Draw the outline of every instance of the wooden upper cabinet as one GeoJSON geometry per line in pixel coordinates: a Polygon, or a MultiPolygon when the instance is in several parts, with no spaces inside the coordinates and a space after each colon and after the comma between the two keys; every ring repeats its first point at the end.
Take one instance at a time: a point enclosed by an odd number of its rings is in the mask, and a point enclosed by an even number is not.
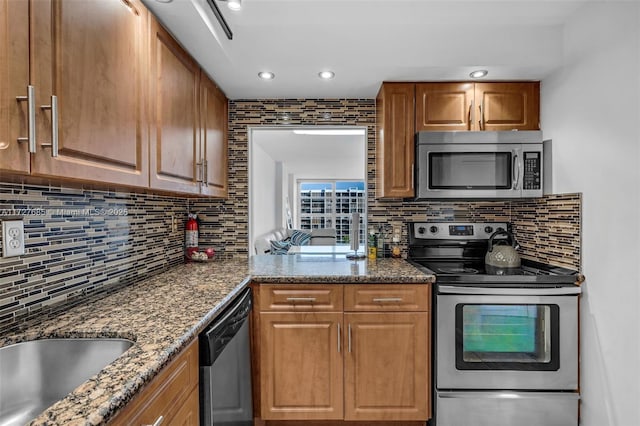
{"type": "Polygon", "coordinates": [[[466,131],[472,129],[474,107],[474,82],[454,82],[452,83],[416,83],[416,131],[466,131]]]}
{"type": "MultiPolygon", "coordinates": [[[[148,187],[148,145],[145,84],[146,78],[147,26],[148,12],[139,0],[106,0],[95,2],[68,0],[41,0],[31,4],[30,74],[36,97],[37,151],[32,157],[31,174],[148,187]],[[52,142],[57,129],[58,137],[58,156],[53,155],[52,142]],[[52,107],[54,96],[57,100],[57,111],[52,107]],[[57,123],[52,119],[57,113],[57,123]]],[[[30,21],[26,20],[19,25],[27,26],[30,21]]]]}
{"type": "Polygon", "coordinates": [[[415,137],[414,112],[415,83],[384,83],[381,88],[376,99],[376,198],[402,198],[414,196],[413,168],[414,162],[414,141],[415,137]]]}
{"type": "Polygon", "coordinates": [[[478,113],[478,130],[539,130],[539,116],[540,102],[539,95],[540,89],[539,82],[489,82],[489,83],[475,83],[475,100],[478,113]]]}
{"type": "Polygon", "coordinates": [[[201,140],[202,154],[201,159],[204,169],[204,178],[201,190],[201,194],[218,197],[224,197],[228,196],[227,172],[228,168],[227,135],[227,98],[215,84],[205,74],[201,72],[201,89],[200,93],[201,103],[200,115],[201,119],[201,140]]]}
{"type": "Polygon", "coordinates": [[[197,194],[199,190],[200,169],[197,164],[200,153],[198,105],[199,96],[200,70],[198,65],[191,57],[155,19],[151,18],[150,63],[150,103],[152,114],[150,136],[150,187],[156,189],[197,194]]]}
{"type": "Polygon", "coordinates": [[[29,84],[29,28],[28,23],[29,3],[25,1],[0,0],[0,56],[0,174],[4,171],[30,173],[30,156],[27,142],[19,142],[17,138],[26,138],[28,134],[28,106],[26,101],[18,102],[17,97],[27,97],[27,88],[29,84]]]}

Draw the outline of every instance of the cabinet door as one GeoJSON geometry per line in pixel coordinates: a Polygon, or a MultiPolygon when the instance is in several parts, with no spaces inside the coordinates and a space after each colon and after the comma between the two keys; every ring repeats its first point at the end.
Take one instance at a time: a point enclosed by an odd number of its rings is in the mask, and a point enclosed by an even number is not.
{"type": "Polygon", "coordinates": [[[473,130],[474,119],[473,114],[474,84],[470,82],[455,82],[451,83],[422,83],[416,84],[416,131],[462,131],[473,130]]]}
{"type": "Polygon", "coordinates": [[[300,420],[317,419],[330,420],[343,418],[343,375],[342,346],[339,342],[342,313],[268,313],[260,313],[260,332],[261,416],[263,420],[300,420]]]}
{"type": "Polygon", "coordinates": [[[227,176],[228,153],[227,148],[227,98],[221,91],[205,74],[201,72],[201,131],[203,156],[204,162],[204,179],[201,194],[219,197],[226,197],[228,193],[227,176]]]}
{"type": "Polygon", "coordinates": [[[140,391],[138,395],[123,408],[110,423],[115,426],[154,424],[162,417],[167,425],[191,425],[195,426],[199,425],[198,385],[199,381],[198,350],[198,342],[195,338],[181,353],[159,372],[157,376],[140,391]]]}
{"type": "Polygon", "coordinates": [[[148,186],[148,146],[145,92],[148,12],[139,0],[107,0],[91,2],[70,0],[41,0],[31,3],[31,80],[36,92],[37,109],[37,152],[32,158],[32,174],[140,186],[148,186]],[[52,105],[52,95],[57,97],[59,154],[54,158],[51,145],[54,132],[52,125],[53,110],[41,106],[52,105]]]}
{"type": "Polygon", "coordinates": [[[539,82],[509,82],[507,83],[475,83],[475,100],[479,117],[480,130],[539,130],[539,82]]]}
{"type": "Polygon", "coordinates": [[[198,65],[189,55],[153,17],[151,21],[150,108],[152,112],[150,146],[150,184],[151,188],[188,193],[199,193],[199,183],[198,174],[200,170],[196,164],[201,156],[199,149],[199,122],[198,111],[199,77],[200,71],[198,65]]]}
{"type": "Polygon", "coordinates": [[[415,130],[414,123],[414,107],[415,85],[411,83],[384,83],[381,88],[376,101],[377,116],[376,143],[376,198],[393,198],[414,197],[413,179],[415,130]]]}
{"type": "Polygon", "coordinates": [[[30,173],[30,156],[27,142],[18,142],[18,138],[27,137],[28,131],[28,111],[27,102],[18,102],[16,97],[27,96],[27,87],[29,83],[29,4],[25,1],[0,0],[0,56],[0,173],[4,170],[23,173],[30,173]]]}
{"type": "Polygon", "coordinates": [[[425,420],[429,418],[429,354],[428,314],[424,312],[414,313],[345,313],[344,318],[347,329],[347,341],[345,357],[345,420],[425,420]]]}

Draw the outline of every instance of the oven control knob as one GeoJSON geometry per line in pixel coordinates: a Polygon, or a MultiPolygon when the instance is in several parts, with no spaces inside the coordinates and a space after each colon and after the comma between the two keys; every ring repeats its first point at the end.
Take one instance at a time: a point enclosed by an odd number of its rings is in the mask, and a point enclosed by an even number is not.
{"type": "Polygon", "coordinates": [[[432,234],[436,234],[438,231],[438,227],[436,226],[431,226],[429,229],[429,230],[432,234]]]}
{"type": "Polygon", "coordinates": [[[504,231],[504,228],[500,227],[499,228],[498,226],[497,231],[504,231]]]}
{"type": "Polygon", "coordinates": [[[418,233],[420,234],[424,234],[425,232],[425,227],[419,227],[418,229],[418,233]]]}
{"type": "Polygon", "coordinates": [[[493,227],[489,226],[486,226],[484,229],[485,233],[488,234],[492,234],[494,230],[493,231],[493,227]]]}

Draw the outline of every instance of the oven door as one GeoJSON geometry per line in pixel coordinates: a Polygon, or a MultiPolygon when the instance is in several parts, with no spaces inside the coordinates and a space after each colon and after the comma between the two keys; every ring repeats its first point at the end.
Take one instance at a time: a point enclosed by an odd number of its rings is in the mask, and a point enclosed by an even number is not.
{"type": "Polygon", "coordinates": [[[507,288],[491,288],[440,286],[437,297],[436,376],[436,388],[441,389],[509,389],[532,390],[576,390],[578,385],[578,294],[565,294],[578,291],[578,287],[537,289],[507,288]]]}

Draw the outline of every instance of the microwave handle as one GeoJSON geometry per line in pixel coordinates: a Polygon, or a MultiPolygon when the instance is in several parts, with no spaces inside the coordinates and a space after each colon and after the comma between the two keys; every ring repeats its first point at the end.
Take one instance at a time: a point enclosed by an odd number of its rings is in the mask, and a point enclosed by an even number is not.
{"type": "Polygon", "coordinates": [[[520,174],[521,174],[519,157],[517,151],[513,151],[513,166],[512,170],[513,170],[512,174],[513,184],[512,189],[515,190],[519,190],[520,174]]]}

